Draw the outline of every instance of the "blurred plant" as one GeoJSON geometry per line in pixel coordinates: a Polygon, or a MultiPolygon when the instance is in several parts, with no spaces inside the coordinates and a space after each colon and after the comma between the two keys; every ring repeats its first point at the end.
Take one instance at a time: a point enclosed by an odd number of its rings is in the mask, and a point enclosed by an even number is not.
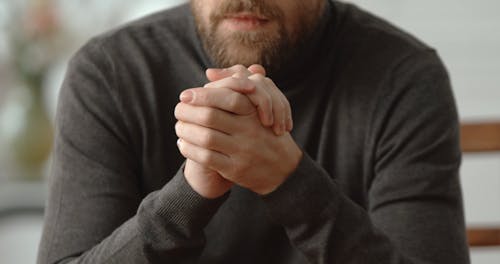
{"type": "Polygon", "coordinates": [[[18,177],[29,179],[36,179],[41,176],[41,172],[51,150],[53,129],[44,104],[44,81],[49,71],[60,55],[64,47],[64,35],[61,30],[53,0],[32,0],[23,2],[14,2],[7,6],[10,16],[7,22],[6,32],[8,41],[8,55],[7,62],[11,69],[10,75],[13,81],[7,106],[23,110],[15,116],[8,116],[2,120],[11,124],[4,124],[3,127],[13,127],[10,135],[4,135],[7,139],[7,150],[18,177]]]}
{"type": "Polygon", "coordinates": [[[74,0],[70,1],[58,0],[0,0],[0,86],[0,112],[0,181],[3,174],[8,174],[7,178],[39,179],[51,149],[53,128],[46,109],[54,110],[51,103],[45,106],[46,99],[54,101],[52,97],[46,98],[46,94],[55,94],[62,81],[63,70],[68,57],[91,36],[108,29],[131,18],[132,13],[135,17],[157,9],[185,1],[183,0],[149,0],[124,4],[123,0],[74,0]]]}
{"type": "Polygon", "coordinates": [[[62,34],[54,4],[52,0],[30,0],[27,7],[19,17],[20,21],[12,21],[10,29],[11,37],[11,47],[12,55],[11,59],[19,75],[23,82],[32,89],[38,90],[42,89],[43,80],[58,55],[61,55],[62,34]]]}

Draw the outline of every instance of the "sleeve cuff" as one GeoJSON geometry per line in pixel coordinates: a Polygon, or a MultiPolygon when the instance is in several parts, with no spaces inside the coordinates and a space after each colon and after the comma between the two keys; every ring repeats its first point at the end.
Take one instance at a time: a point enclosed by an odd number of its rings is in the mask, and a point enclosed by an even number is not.
{"type": "Polygon", "coordinates": [[[330,217],[337,213],[341,197],[335,182],[328,174],[328,173],[317,164],[304,152],[303,157],[295,171],[290,175],[286,181],[273,192],[262,197],[272,218],[279,223],[285,226],[293,226],[305,223],[309,223],[318,219],[327,212],[330,217]]]}
{"type": "Polygon", "coordinates": [[[153,210],[156,214],[169,222],[178,224],[180,226],[197,229],[205,227],[221,205],[226,201],[229,195],[229,192],[219,198],[213,199],[208,199],[203,197],[193,190],[185,178],[184,173],[184,163],[174,177],[160,190],[154,201],[153,210]]]}

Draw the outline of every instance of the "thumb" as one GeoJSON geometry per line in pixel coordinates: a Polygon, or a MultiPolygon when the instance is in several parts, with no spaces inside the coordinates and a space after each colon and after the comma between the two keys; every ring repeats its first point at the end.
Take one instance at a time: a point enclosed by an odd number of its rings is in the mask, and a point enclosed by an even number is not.
{"type": "Polygon", "coordinates": [[[211,68],[206,70],[206,75],[208,79],[210,82],[214,82],[231,76],[235,73],[227,69],[223,69],[211,68]]]}
{"type": "Polygon", "coordinates": [[[266,76],[266,71],[263,66],[257,64],[253,64],[255,65],[252,65],[246,69],[240,65],[235,66],[228,68],[210,68],[206,70],[206,75],[209,81],[212,82],[218,81],[222,79],[227,78],[239,72],[244,72],[246,71],[248,75],[256,74],[260,74],[264,76],[266,76]]]}
{"type": "Polygon", "coordinates": [[[247,69],[254,74],[260,74],[264,76],[266,76],[266,71],[263,66],[262,66],[258,64],[254,64],[252,65],[247,69]]]}

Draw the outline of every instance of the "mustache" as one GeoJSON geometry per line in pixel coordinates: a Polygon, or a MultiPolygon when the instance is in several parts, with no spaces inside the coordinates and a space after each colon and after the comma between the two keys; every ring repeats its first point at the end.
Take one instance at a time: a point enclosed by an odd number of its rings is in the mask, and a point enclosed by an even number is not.
{"type": "Polygon", "coordinates": [[[217,24],[225,18],[230,14],[246,12],[255,14],[260,17],[270,20],[279,20],[283,19],[283,12],[277,7],[273,5],[265,2],[267,0],[226,0],[220,3],[220,4],[210,16],[211,21],[217,24]]]}

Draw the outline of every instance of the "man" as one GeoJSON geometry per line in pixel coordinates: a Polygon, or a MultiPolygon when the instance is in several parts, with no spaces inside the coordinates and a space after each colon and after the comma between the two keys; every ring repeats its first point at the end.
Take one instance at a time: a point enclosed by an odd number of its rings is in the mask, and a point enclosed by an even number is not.
{"type": "Polygon", "coordinates": [[[333,1],[253,0],[192,0],[191,6],[185,5],[150,16],[92,40],[72,59],[60,97],[50,196],[38,263],[405,263],[468,263],[458,171],[460,160],[457,114],[446,71],[435,52],[429,47],[385,22],[351,5],[333,1]]]}

